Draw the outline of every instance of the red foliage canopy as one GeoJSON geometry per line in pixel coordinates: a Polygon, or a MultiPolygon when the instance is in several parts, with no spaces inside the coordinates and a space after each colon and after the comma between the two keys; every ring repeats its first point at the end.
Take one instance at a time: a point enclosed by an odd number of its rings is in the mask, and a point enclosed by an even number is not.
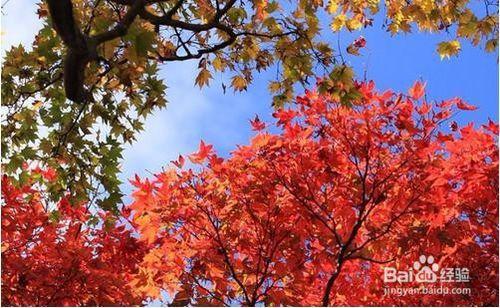
{"type": "Polygon", "coordinates": [[[47,306],[120,305],[125,306],[141,304],[142,298],[136,295],[128,284],[132,273],[143,256],[142,245],[123,227],[116,224],[105,215],[101,214],[102,221],[106,221],[105,225],[98,228],[87,225],[89,216],[84,206],[71,206],[65,198],[55,205],[45,202],[42,188],[35,179],[56,180],[58,176],[51,170],[41,170],[37,167],[30,175],[28,182],[20,187],[13,184],[11,179],[4,175],[2,183],[2,304],[18,306],[47,306]],[[51,207],[56,210],[49,212],[51,207]]]}
{"type": "Polygon", "coordinates": [[[6,305],[137,305],[145,299],[159,297],[162,289],[170,293],[171,304],[180,305],[468,305],[495,305],[498,301],[498,125],[492,122],[476,129],[472,124],[460,128],[451,118],[455,110],[475,110],[472,106],[456,98],[438,103],[425,101],[425,84],[417,82],[407,95],[375,92],[373,83],[357,84],[361,95],[349,108],[340,104],[334,98],[311,91],[298,98],[294,108],[278,110],[274,115],[281,132],[273,134],[266,130],[267,125],[257,117],[250,122],[256,134],[248,145],[240,146],[227,159],[219,158],[211,145],[201,142],[199,151],[188,158],[198,168],[185,168],[185,159],[181,155],[172,168],[159,174],[152,181],[135,178],[134,202],[122,212],[141,237],[138,241],[125,226],[108,214],[94,213],[102,223],[93,225],[86,205],[70,204],[66,197],[55,203],[48,202],[44,196],[45,183],[59,180],[51,169],[26,169],[22,186],[5,175],[2,180],[2,303],[6,305]],[[407,282],[383,281],[387,268],[410,272],[426,267],[430,270],[467,269],[468,279],[427,283],[411,279],[407,282]],[[390,292],[391,288],[419,288],[431,286],[471,290],[465,294],[426,294],[398,296],[390,292]]]}
{"type": "MultiPolygon", "coordinates": [[[[274,114],[281,132],[275,135],[265,131],[265,125],[257,118],[251,122],[257,133],[248,146],[239,146],[227,160],[217,156],[210,145],[201,144],[199,152],[189,157],[193,163],[204,164],[198,171],[183,168],[184,158],[180,157],[173,168],[156,175],[154,180],[134,179],[134,222],[149,250],[140,266],[140,272],[132,282],[137,292],[156,298],[161,288],[170,292],[174,304],[223,305],[493,305],[498,302],[498,149],[496,138],[498,127],[494,122],[476,129],[471,125],[461,128],[451,121],[451,131],[445,126],[456,109],[475,109],[457,98],[437,103],[424,101],[424,84],[417,82],[408,95],[375,92],[373,83],[358,84],[362,95],[351,107],[343,106],[327,95],[320,95],[313,91],[297,99],[296,107],[279,111],[274,114]],[[382,281],[384,268],[389,266],[402,270],[410,268],[420,255],[433,256],[439,268],[469,268],[470,280],[466,282],[435,283],[449,287],[471,288],[471,293],[463,295],[423,295],[398,297],[383,290],[396,285],[382,281]]],[[[413,281],[403,286],[421,286],[413,281]]]]}

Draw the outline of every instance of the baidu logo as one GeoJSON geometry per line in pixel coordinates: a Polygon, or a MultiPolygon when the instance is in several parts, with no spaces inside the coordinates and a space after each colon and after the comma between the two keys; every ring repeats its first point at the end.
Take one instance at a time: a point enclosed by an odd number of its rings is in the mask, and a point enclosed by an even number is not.
{"type": "Polygon", "coordinates": [[[415,277],[415,281],[421,283],[425,282],[428,283],[436,282],[438,279],[438,275],[439,265],[436,263],[434,263],[434,258],[431,254],[430,256],[421,255],[418,261],[414,261],[413,268],[416,272],[415,277]]]}
{"type": "Polygon", "coordinates": [[[408,270],[399,270],[393,267],[385,267],[383,278],[385,283],[396,283],[395,285],[383,287],[385,296],[409,296],[434,294],[439,295],[459,294],[470,295],[472,290],[468,287],[460,287],[455,284],[451,285],[446,283],[470,282],[469,268],[442,268],[432,255],[420,255],[418,259],[412,265],[408,270]],[[418,286],[411,285],[407,286],[400,285],[406,283],[411,283],[413,282],[419,283],[418,286]]]}
{"type": "Polygon", "coordinates": [[[469,275],[469,270],[466,268],[441,268],[432,255],[421,255],[418,260],[414,262],[412,267],[408,270],[398,270],[393,267],[384,267],[384,282],[389,283],[397,282],[402,283],[414,282],[421,283],[448,282],[467,282],[470,280],[469,275]]]}

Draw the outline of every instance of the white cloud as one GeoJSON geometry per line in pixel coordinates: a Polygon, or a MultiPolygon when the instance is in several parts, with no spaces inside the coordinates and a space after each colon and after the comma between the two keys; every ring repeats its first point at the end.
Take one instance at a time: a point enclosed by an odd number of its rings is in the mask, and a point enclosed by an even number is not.
{"type": "MultiPolygon", "coordinates": [[[[135,143],[127,147],[124,155],[122,181],[126,181],[135,175],[148,176],[159,171],[171,161],[177,159],[179,154],[186,155],[197,151],[201,139],[213,145],[220,155],[225,155],[234,148],[236,144],[246,143],[251,132],[249,126],[248,120],[253,117],[259,107],[263,113],[270,109],[270,104],[265,104],[249,93],[242,93],[238,94],[228,93],[224,95],[217,82],[213,81],[210,88],[199,89],[194,83],[197,70],[195,62],[172,63],[164,66],[160,72],[168,87],[166,93],[169,103],[166,109],[156,112],[148,118],[144,131],[139,134],[135,143]]],[[[130,188],[129,184],[125,182],[124,189],[130,188]]]]}
{"type": "Polygon", "coordinates": [[[1,19],[2,33],[0,38],[1,42],[2,56],[7,49],[14,45],[22,44],[26,46],[30,46],[34,39],[35,35],[42,25],[41,21],[36,14],[37,7],[36,3],[40,1],[32,0],[11,0],[7,2],[2,10],[1,19]]]}
{"type": "MultiPolygon", "coordinates": [[[[130,186],[127,181],[136,173],[142,176],[151,176],[146,171],[157,172],[180,154],[186,155],[196,151],[201,139],[213,144],[215,148],[225,153],[233,149],[235,144],[245,142],[250,132],[247,121],[253,116],[257,108],[268,110],[269,104],[264,103],[250,93],[237,94],[229,93],[223,96],[220,84],[220,76],[215,76],[218,82],[212,81],[212,87],[201,90],[193,84],[197,72],[196,61],[191,62],[171,63],[164,65],[160,73],[168,86],[167,95],[169,103],[165,109],[156,112],[147,119],[144,131],[137,136],[137,141],[131,145],[127,145],[124,154],[121,178],[124,183],[125,194],[129,192],[130,186]]],[[[2,26],[2,54],[13,45],[22,44],[29,47],[42,24],[36,13],[38,0],[11,0],[5,5],[1,22],[2,26]]]]}

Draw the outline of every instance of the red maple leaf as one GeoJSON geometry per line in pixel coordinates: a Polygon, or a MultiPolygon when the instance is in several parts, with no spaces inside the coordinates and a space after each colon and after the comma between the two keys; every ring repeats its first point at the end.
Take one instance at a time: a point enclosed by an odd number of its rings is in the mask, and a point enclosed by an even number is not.
{"type": "Polygon", "coordinates": [[[419,81],[416,81],[412,87],[408,90],[409,96],[416,100],[420,99],[425,93],[425,88],[426,84],[419,81]]]}
{"type": "Polygon", "coordinates": [[[189,154],[189,159],[194,163],[200,164],[204,162],[206,158],[208,158],[211,153],[212,155],[213,151],[213,146],[211,145],[206,145],[203,140],[200,142],[199,151],[190,155],[189,154]]]}
{"type": "Polygon", "coordinates": [[[457,108],[463,110],[470,110],[468,111],[476,110],[477,108],[477,107],[466,103],[462,100],[461,99],[457,99],[457,108]]]}
{"type": "Polygon", "coordinates": [[[252,128],[252,130],[256,131],[260,131],[264,129],[265,129],[266,125],[264,122],[262,122],[258,116],[257,114],[254,119],[250,121],[252,128]]]}

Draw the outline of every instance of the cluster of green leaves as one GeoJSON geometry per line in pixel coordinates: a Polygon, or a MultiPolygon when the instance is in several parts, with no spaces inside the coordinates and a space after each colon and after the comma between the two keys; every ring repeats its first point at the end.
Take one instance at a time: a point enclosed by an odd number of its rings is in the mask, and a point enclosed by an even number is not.
{"type": "MultiPolygon", "coordinates": [[[[230,79],[227,85],[235,91],[245,91],[252,82],[254,73],[271,68],[276,69],[276,77],[268,84],[276,108],[294,99],[294,85],[315,83],[317,75],[329,77],[320,84],[320,89],[328,91],[345,103],[352,101],[359,95],[352,81],[353,73],[321,36],[324,11],[331,16],[331,27],[334,32],[345,28],[352,31],[369,26],[382,5],[380,0],[301,0],[292,2],[273,0],[172,0],[168,1],[152,0],[68,0],[78,29],[97,55],[85,67],[84,87],[90,98],[81,104],[67,100],[63,87],[64,57],[68,50],[56,32],[45,0],[39,5],[38,14],[44,23],[31,48],[14,47],[6,53],[2,73],[2,100],[6,116],[2,119],[2,155],[4,172],[11,174],[21,173],[21,163],[35,161],[56,169],[61,179],[49,185],[55,201],[66,190],[77,200],[95,198],[103,209],[115,210],[121,198],[118,175],[123,144],[134,140],[137,133],[142,130],[145,117],[155,109],[166,106],[165,86],[158,76],[159,64],[174,61],[197,60],[199,72],[192,78],[199,87],[210,85],[215,74],[221,74],[230,79]]],[[[487,14],[478,18],[472,11],[470,1],[397,0],[384,2],[388,30],[392,33],[410,32],[412,24],[425,31],[448,31],[450,27],[456,27],[456,36],[469,39],[475,44],[485,41],[486,50],[495,50],[499,26],[495,15],[487,11],[493,3],[486,2],[487,14]]],[[[442,57],[453,55],[461,48],[457,40],[440,44],[438,50],[442,57]]]]}
{"type": "MultiPolygon", "coordinates": [[[[22,167],[23,163],[37,162],[56,170],[59,175],[58,180],[48,184],[48,189],[54,202],[58,200],[69,191],[74,202],[93,199],[104,209],[114,210],[121,199],[118,176],[123,144],[134,140],[136,133],[142,130],[145,117],[156,107],[163,107],[166,103],[164,96],[165,85],[157,76],[158,69],[156,63],[147,63],[143,66],[130,61],[123,63],[110,62],[103,68],[94,65],[90,70],[94,73],[86,75],[86,81],[92,89],[95,98],[90,103],[78,104],[67,100],[62,85],[62,73],[63,44],[47,22],[37,36],[31,50],[26,50],[23,46],[13,47],[6,53],[2,71],[2,103],[4,114],[2,121],[2,149],[3,171],[8,174],[19,174],[19,181],[23,184],[24,179],[22,167]]],[[[134,39],[132,33],[129,38],[134,39]]]]}

